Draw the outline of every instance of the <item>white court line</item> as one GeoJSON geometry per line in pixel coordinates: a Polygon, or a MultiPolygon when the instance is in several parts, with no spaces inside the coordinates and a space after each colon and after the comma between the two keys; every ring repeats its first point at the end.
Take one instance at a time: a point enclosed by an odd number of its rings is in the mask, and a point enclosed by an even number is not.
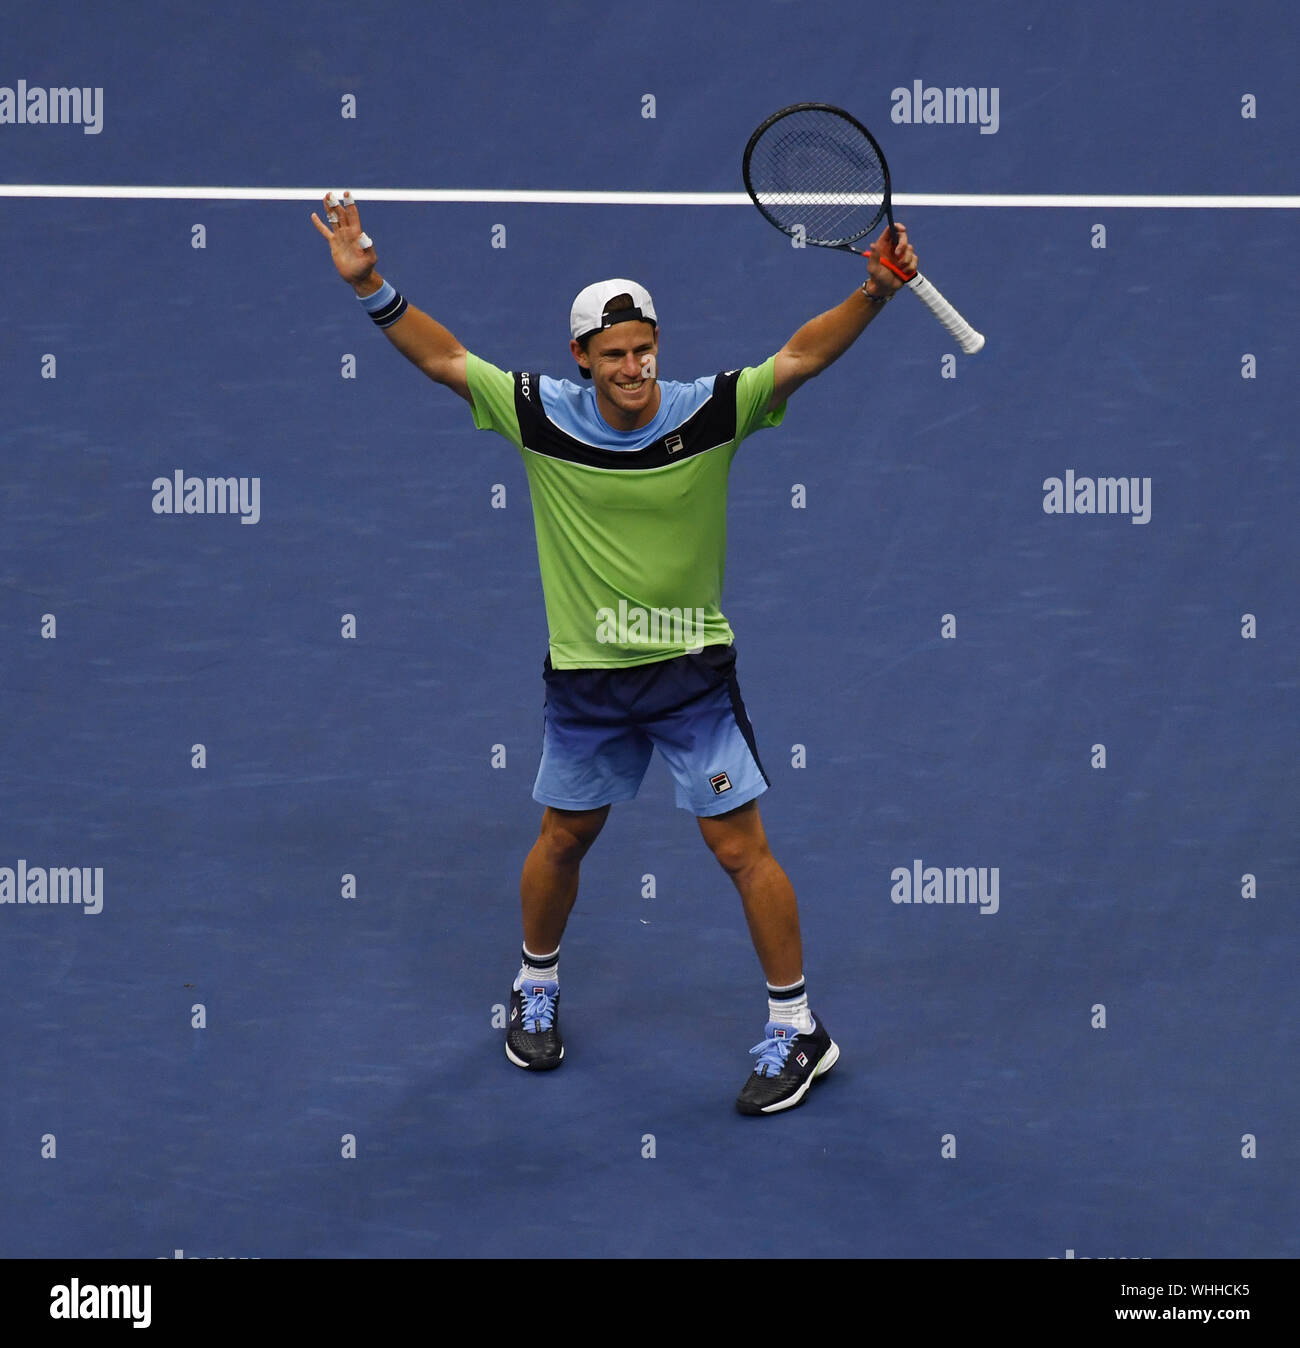
{"type": "MultiPolygon", "coordinates": [[[[1300,195],[1209,195],[969,194],[900,193],[893,196],[895,206],[1024,208],[1253,209],[1299,209],[1300,195]]],[[[357,201],[410,203],[680,206],[749,206],[750,198],[743,192],[639,192],[538,190],[394,189],[356,187],[357,201]]],[[[0,184],[0,197],[163,200],[298,201],[320,202],[326,188],[204,187],[28,184],[0,184]]]]}

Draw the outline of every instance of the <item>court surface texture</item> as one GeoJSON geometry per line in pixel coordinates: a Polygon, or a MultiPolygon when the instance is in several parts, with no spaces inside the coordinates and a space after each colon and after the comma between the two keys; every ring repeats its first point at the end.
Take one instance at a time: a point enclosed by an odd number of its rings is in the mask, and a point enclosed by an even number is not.
{"type": "Polygon", "coordinates": [[[4,696],[0,871],[87,867],[103,905],[1,903],[3,1256],[494,1257],[1296,1257],[1296,905],[1296,198],[1296,175],[1291,6],[917,3],[896,40],[843,7],[663,1],[624,23],[582,5],[227,4],[210,13],[145,2],[129,27],[97,4],[26,11],[10,34],[1,84],[102,89],[100,126],[0,123],[0,205],[9,262],[0,350],[0,688],[4,696]],[[567,308],[589,281],[629,275],[650,288],[661,320],[660,377],[683,380],[760,362],[862,279],[852,258],[790,245],[741,198],[740,153],[766,114],[805,98],[844,105],[881,139],[922,268],[989,339],[972,359],[906,294],[734,461],[724,609],[737,635],[738,675],[772,787],[760,804],[770,840],[799,893],[811,1000],[842,1047],[841,1062],[797,1111],[758,1120],[733,1111],[767,1010],[738,899],[655,760],[637,801],[617,806],[588,860],[561,956],[567,1055],[561,1071],[530,1077],[508,1063],[498,1022],[519,957],[519,868],[536,834],[545,623],[526,480],[518,453],[392,351],[342,283],[308,217],[328,188],[353,190],[385,275],[475,352],[503,367],[573,378],[567,308]],[[155,512],[155,480],[175,475],[258,480],[258,517],[155,512]],[[994,904],[897,901],[914,868],[982,872],[994,904]],[[1049,513],[1047,480],[1124,479],[1129,510],[1049,513]]]}

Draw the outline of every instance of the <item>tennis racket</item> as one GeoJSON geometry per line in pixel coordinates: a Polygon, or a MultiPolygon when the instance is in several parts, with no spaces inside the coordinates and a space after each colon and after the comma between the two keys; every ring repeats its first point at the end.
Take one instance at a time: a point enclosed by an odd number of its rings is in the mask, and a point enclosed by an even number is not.
{"type": "MultiPolygon", "coordinates": [[[[766,119],[752,134],[743,156],[743,177],[748,194],[765,218],[784,233],[807,244],[842,250],[864,257],[871,255],[853,246],[886,218],[895,241],[889,170],[883,153],[870,132],[847,112],[823,103],[803,103],[786,107],[766,119]]],[[[880,258],[932,312],[968,355],[978,352],[986,341],[922,274],[904,272],[884,258],[880,258]]]]}

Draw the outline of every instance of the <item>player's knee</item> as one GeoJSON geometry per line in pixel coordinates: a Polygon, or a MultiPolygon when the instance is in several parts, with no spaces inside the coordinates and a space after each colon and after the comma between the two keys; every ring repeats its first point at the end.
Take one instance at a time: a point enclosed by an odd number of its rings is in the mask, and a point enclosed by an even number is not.
{"type": "Polygon", "coordinates": [[[727,833],[709,838],[709,846],[715,858],[728,875],[735,876],[749,869],[770,854],[765,841],[740,833],[727,833]]]}
{"type": "Polygon", "coordinates": [[[553,864],[562,865],[574,865],[581,861],[597,837],[604,822],[604,812],[580,815],[560,814],[548,809],[543,820],[540,840],[553,864]]]}

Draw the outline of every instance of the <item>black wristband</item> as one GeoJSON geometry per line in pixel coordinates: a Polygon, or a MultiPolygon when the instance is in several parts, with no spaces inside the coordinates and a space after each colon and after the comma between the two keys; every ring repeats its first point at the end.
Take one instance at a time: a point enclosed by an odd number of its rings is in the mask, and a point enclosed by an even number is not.
{"type": "Polygon", "coordinates": [[[377,326],[384,328],[390,326],[403,316],[408,307],[408,301],[398,292],[394,292],[393,298],[388,303],[370,315],[377,326]]]}

